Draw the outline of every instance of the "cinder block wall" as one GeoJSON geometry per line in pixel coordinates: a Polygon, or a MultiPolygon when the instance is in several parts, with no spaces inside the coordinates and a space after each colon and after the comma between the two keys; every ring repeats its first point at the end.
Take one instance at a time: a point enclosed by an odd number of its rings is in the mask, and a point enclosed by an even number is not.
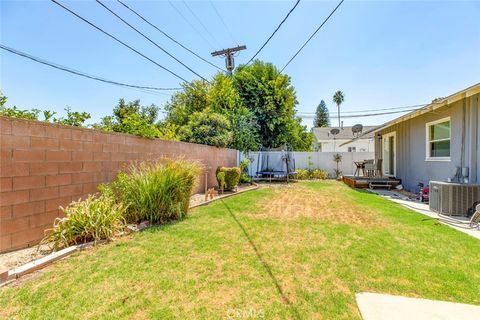
{"type": "MultiPolygon", "coordinates": [[[[1,150],[0,183],[0,252],[8,251],[37,243],[44,236],[44,230],[51,227],[55,218],[62,214],[57,207],[68,205],[71,201],[95,192],[97,184],[112,181],[118,171],[124,169],[131,161],[159,159],[163,157],[194,159],[202,162],[208,172],[208,186],[215,185],[215,169],[219,166],[237,166],[237,151],[189,143],[147,139],[129,135],[103,132],[89,129],[61,126],[40,122],[0,117],[1,150]]],[[[196,192],[201,192],[205,184],[203,172],[197,184],[196,192]]]]}

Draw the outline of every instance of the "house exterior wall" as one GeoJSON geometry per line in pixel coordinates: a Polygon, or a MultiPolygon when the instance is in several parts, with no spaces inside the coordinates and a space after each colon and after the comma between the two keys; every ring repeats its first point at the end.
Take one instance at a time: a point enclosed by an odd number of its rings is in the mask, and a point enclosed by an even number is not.
{"type": "Polygon", "coordinates": [[[345,143],[351,140],[349,139],[338,139],[336,140],[318,140],[315,142],[315,146],[314,150],[318,152],[349,152],[349,148],[355,147],[356,151],[355,152],[374,152],[374,143],[373,139],[360,139],[347,144],[348,145],[340,146],[345,143]],[[321,148],[322,149],[317,145],[321,144],[321,148]]]}
{"type": "MultiPolygon", "coordinates": [[[[98,184],[112,181],[118,172],[126,167],[131,161],[148,161],[160,159],[164,157],[175,158],[180,157],[200,161],[208,171],[208,186],[216,185],[215,170],[218,166],[237,166],[238,154],[236,150],[219,148],[203,145],[156,139],[149,139],[117,133],[108,133],[90,129],[54,125],[48,123],[0,117],[0,148],[1,152],[0,181],[0,252],[23,247],[36,243],[43,237],[45,229],[51,228],[55,218],[62,215],[58,206],[66,206],[71,202],[97,191],[98,184]]],[[[201,192],[205,185],[205,174],[201,173],[195,192],[201,192]]]]}
{"type": "Polygon", "coordinates": [[[396,143],[395,147],[396,159],[396,177],[402,179],[402,183],[407,190],[416,191],[418,183],[428,184],[432,180],[446,181],[455,175],[456,168],[469,167],[469,183],[480,183],[480,164],[476,161],[480,159],[479,142],[479,126],[480,106],[479,101],[480,94],[476,94],[436,110],[399,123],[383,129],[376,133],[375,140],[375,159],[381,159],[383,150],[381,136],[392,132],[396,132],[396,143]],[[426,123],[450,116],[451,124],[450,161],[440,161],[426,160],[426,123]]]}

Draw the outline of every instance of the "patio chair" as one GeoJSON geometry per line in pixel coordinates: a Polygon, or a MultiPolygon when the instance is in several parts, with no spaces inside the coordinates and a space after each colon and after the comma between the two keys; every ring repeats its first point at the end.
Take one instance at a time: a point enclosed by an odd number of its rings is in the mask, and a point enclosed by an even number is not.
{"type": "Polygon", "coordinates": [[[382,177],[382,159],[377,159],[376,162],[366,162],[365,165],[365,170],[367,174],[368,177],[376,177],[378,172],[378,176],[382,177]]]}

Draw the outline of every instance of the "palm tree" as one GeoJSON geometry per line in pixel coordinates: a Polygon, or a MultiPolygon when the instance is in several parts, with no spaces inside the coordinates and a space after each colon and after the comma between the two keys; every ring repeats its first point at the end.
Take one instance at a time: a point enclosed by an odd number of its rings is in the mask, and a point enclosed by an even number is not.
{"type": "Polygon", "coordinates": [[[341,124],[340,119],[340,105],[343,103],[344,99],[344,94],[342,91],[338,90],[334,95],[333,98],[333,102],[336,103],[338,112],[338,118],[339,128],[341,124]]]}

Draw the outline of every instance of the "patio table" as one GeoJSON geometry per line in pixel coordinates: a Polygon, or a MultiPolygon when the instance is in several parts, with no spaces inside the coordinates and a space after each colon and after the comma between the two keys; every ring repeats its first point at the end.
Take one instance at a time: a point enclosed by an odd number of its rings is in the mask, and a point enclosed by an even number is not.
{"type": "Polygon", "coordinates": [[[364,177],[365,175],[365,161],[354,161],[355,166],[356,164],[356,169],[354,175],[355,176],[360,176],[360,172],[361,170],[364,177]]]}

